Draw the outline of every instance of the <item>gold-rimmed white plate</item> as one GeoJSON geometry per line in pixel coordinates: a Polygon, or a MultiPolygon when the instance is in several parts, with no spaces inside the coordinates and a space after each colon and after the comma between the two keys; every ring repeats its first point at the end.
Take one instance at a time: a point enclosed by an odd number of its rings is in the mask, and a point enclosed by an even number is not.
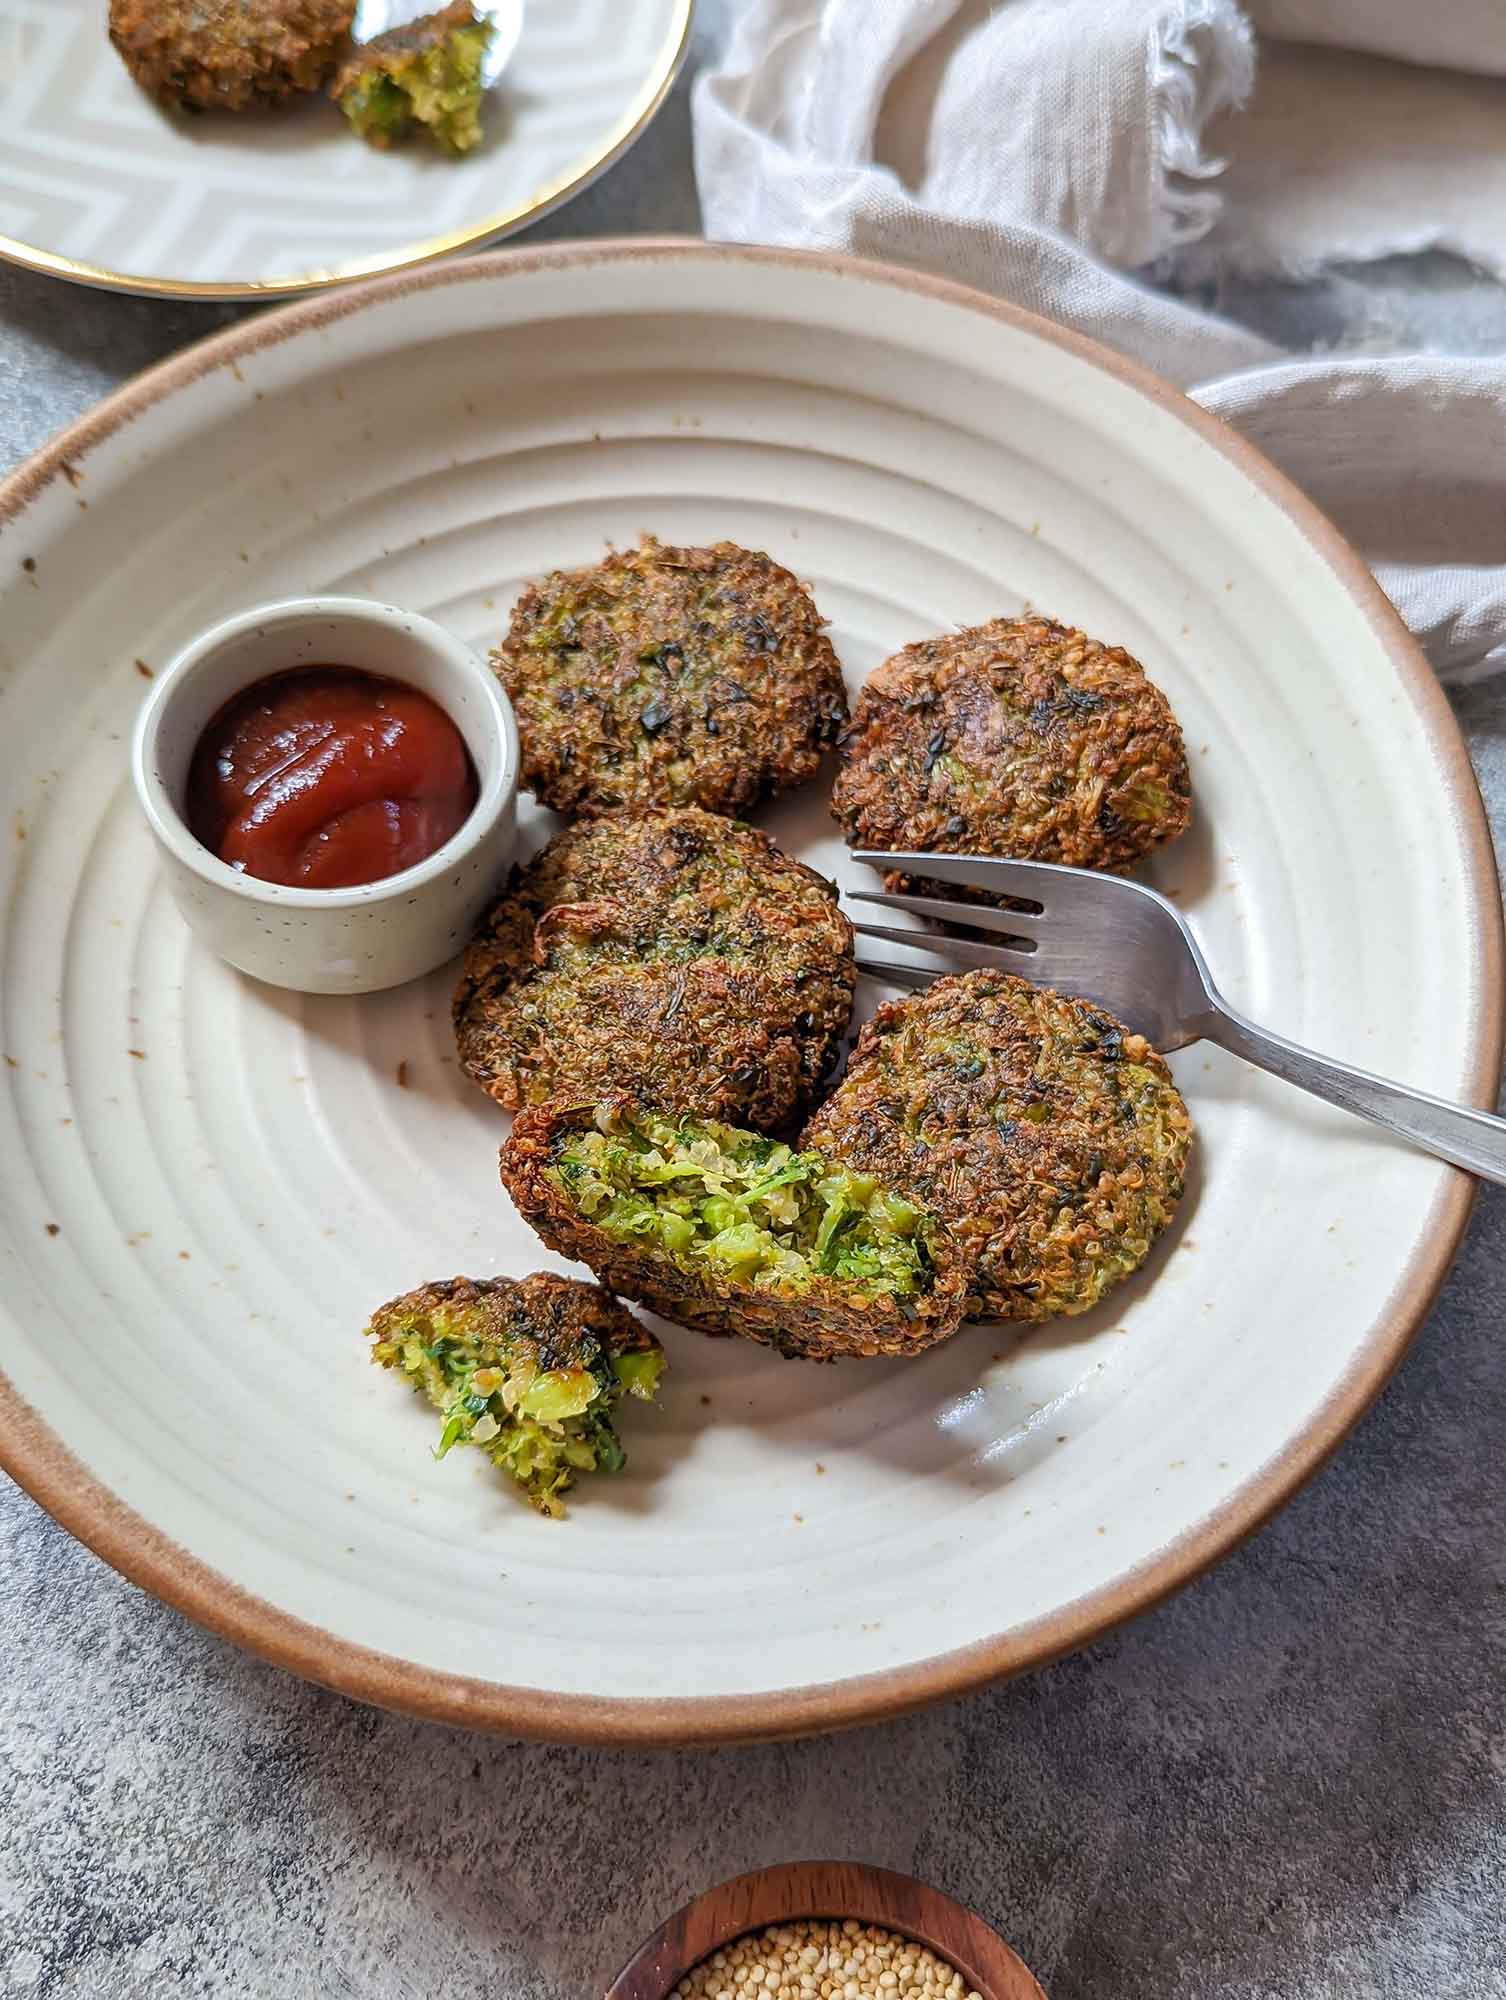
{"type": "MultiPolygon", "coordinates": [[[[498,46],[507,56],[487,102],[484,142],[463,160],[448,159],[420,140],[383,154],[362,143],[322,94],[272,112],[194,115],[163,109],[137,88],[108,40],[106,0],[0,0],[0,258],[81,283],[157,296],[244,298],[286,295],[406,268],[508,236],[561,204],[627,151],[663,102],[687,47],[693,0],[497,0],[498,46]]],[[[425,10],[423,0],[364,0],[356,26],[363,34],[425,10]]]]}
{"type": "MultiPolygon", "coordinates": [[[[520,1733],[625,1742],[790,1733],[874,1719],[1078,1646],[1192,1578],[1282,1503],[1368,1407],[1426,1310],[1468,1213],[1467,1177],[1210,1049],[1172,1058],[1200,1132],[1188,1198],[1147,1268],[1091,1314],[1024,1332],[974,1327],[914,1361],[809,1365],[670,1327],[662,1406],[626,1413],[627,1471],[582,1486],[563,1524],[532,1516],[476,1453],[431,1460],[432,1418],[368,1360],[359,1328],[375,1303],[425,1278],[554,1268],[498,1185],[503,1113],[457,1072],[448,1008],[453,971],[360,1000],[300,998],[243,980],[197,946],[174,911],[131,796],[125,747],[151,671],[211,621],[274,596],[358,592],[420,609],[485,648],[527,578],[638,534],[762,547],[809,579],[852,687],[901,642],[1031,603],[1130,647],[1167,691],[1188,735],[1198,823],[1155,863],[1235,1002],[1293,1038],[1448,1096],[1492,1100],[1502,1050],[1501,914],[1483,811],[1457,727],[1427,664],[1351,550],[1254,450],[1163,383],[1076,336],[957,287],[873,265],[766,250],[636,243],[500,253],[257,315],[119,390],[0,488],[0,1462],[102,1556],[219,1632],[320,1681],[400,1709],[520,1733]]],[[[759,815],[786,848],[850,883],[860,879],[813,783],[759,815]]],[[[534,843],[548,824],[530,803],[519,828],[534,843]]]]}

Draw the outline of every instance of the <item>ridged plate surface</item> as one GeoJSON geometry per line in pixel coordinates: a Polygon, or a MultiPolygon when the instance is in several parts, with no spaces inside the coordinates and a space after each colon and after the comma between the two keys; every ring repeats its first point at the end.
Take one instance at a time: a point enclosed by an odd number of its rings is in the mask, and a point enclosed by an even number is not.
{"type": "MultiPolygon", "coordinates": [[[[426,1413],[368,1361],[358,1333],[370,1306],[426,1277],[551,1266],[497,1184],[504,1116],[456,1072],[447,1014],[451,975],[361,1001],[301,999],[247,982],[194,947],[169,904],[127,789],[125,743],[150,670],[204,624],[274,595],[360,591],[418,608],[485,647],[525,578],[639,533],[765,547],[810,580],[852,683],[909,638],[1032,603],[1133,649],[1172,698],[1190,743],[1198,823],[1153,874],[1186,910],[1232,999],[1287,1034],[1451,1095],[1488,1092],[1497,1059],[1498,915],[1469,767],[1433,682],[1342,547],[1217,426],[1037,324],[915,279],[766,253],[655,245],[482,260],[255,321],[135,385],[10,487],[0,545],[0,789],[8,818],[0,889],[1,1448],[18,1476],[109,1558],[199,1616],[292,1666],[376,1699],[505,1728],[605,1737],[712,1736],[836,1724],[960,1687],[1081,1640],[1189,1576],[1276,1505],[1354,1420],[1402,1349],[1463,1223],[1463,1178],[1202,1048],[1173,1059],[1202,1141],[1184,1210],[1149,1270],[1091,1316],[1028,1334],[973,1328],[919,1361],[811,1367],[671,1328],[663,1407],[627,1413],[628,1474],[586,1486],[561,1526],[530,1515],[468,1454],[434,1465],[426,1413]]],[[[815,787],[764,816],[781,841],[823,869],[855,880],[815,787]]]]}
{"type": "MultiPolygon", "coordinates": [[[[162,109],[137,87],[107,38],[107,0],[0,0],[0,255],[88,283],[176,295],[238,296],[293,292],[406,265],[517,230],[584,185],[633,141],[663,99],[684,49],[693,0],[494,0],[510,39],[520,4],[523,24],[503,79],[487,98],[484,141],[458,162],[420,141],[383,154],[349,134],[341,115],[322,95],[267,114],[190,114],[162,109]]],[[[358,34],[425,12],[425,0],[362,0],[358,34]]]]}

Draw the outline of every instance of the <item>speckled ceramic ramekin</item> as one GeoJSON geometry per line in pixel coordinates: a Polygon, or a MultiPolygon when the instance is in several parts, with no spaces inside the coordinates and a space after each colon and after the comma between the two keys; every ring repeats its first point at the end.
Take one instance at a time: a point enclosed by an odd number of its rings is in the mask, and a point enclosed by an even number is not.
{"type": "Polygon", "coordinates": [[[316,993],[355,994],[399,985],[432,969],[461,949],[513,859],[520,745],[511,708],[495,677],[469,647],[426,617],[372,600],[318,596],[270,603],[218,624],[186,647],[160,675],[139,717],[132,745],[132,777],[142,809],[160,849],[173,899],[186,922],[210,949],[244,972],[275,985],[316,993]],[[224,703],[258,679],[304,665],[349,666],[406,682],[439,703],[466,740],[478,777],[478,803],[461,829],[422,863],[375,882],[337,889],[300,888],[262,881],[229,867],[195,837],[183,816],[187,775],[201,731],[224,703]]]}

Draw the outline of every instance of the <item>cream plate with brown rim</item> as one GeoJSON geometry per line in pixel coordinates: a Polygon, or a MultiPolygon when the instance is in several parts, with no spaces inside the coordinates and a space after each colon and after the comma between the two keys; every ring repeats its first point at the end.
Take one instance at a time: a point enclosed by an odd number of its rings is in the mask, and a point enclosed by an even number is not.
{"type": "MultiPolygon", "coordinates": [[[[1198,824],[1157,866],[1236,1003],[1294,1038],[1453,1097],[1488,1099],[1500,1059],[1500,918],[1481,810],[1456,728],[1424,664],[1351,554],[1255,454],[1164,386],[1075,338],[953,287],[860,264],[674,244],[514,253],[315,301],[222,334],[116,394],[3,489],[0,783],[9,818],[0,937],[1,1457],[44,1504],[117,1566],[216,1629],[305,1674],[387,1704],[512,1731],[615,1740],[726,1737],[845,1724],[970,1686],[1082,1642],[1191,1577],[1281,1502],[1367,1406],[1423,1313],[1466,1215],[1465,1179],[1355,1121],[1199,1047],[1174,1058],[1202,1137],[1184,1210],[1147,1271],[1093,1315],[1026,1334],[974,1327],[918,1361],[811,1367],[671,1328],[663,1406],[627,1412],[628,1473],[585,1484],[562,1525],[534,1517],[477,1457],[431,1461],[432,1423],[415,1398],[368,1364],[359,1329],[370,1306],[424,1278],[551,1266],[497,1185],[502,1116],[454,1067],[447,974],[363,1000],[302,998],[251,984],[194,944],[175,913],[130,796],[125,749],[147,674],[197,630],[254,600],[356,592],[419,609],[484,648],[526,578],[639,533],[765,547],[811,581],[853,685],[901,641],[1032,603],[1133,649],[1173,699],[1193,755],[1198,824]]],[[[820,867],[855,880],[816,786],[763,816],[780,839],[820,867]]]]}
{"type": "MultiPolygon", "coordinates": [[[[383,153],[350,134],[341,113],[321,94],[269,113],[191,114],[162,108],[137,87],[107,38],[107,0],[0,0],[0,257],[85,283],[150,294],[225,298],[289,294],[407,266],[508,235],[559,205],[617,159],[646,127],[667,93],[687,46],[693,0],[479,0],[494,21],[500,78],[485,100],[483,143],[463,160],[449,159],[422,139],[383,153]]],[[[438,6],[441,0],[359,0],[355,30],[363,39],[438,6]]]]}

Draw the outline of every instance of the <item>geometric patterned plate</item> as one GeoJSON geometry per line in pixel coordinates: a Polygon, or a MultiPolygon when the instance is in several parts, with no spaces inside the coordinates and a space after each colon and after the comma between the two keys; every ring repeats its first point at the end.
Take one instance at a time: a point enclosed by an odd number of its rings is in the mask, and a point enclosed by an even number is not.
{"type": "MultiPolygon", "coordinates": [[[[521,11],[521,31],[500,83],[489,96],[482,145],[458,162],[419,142],[383,155],[356,139],[322,95],[268,115],[189,115],[163,110],[135,85],[106,36],[106,0],[0,0],[0,258],[87,284],[153,295],[233,298],[289,294],[406,267],[510,234],[561,204],[626,151],[662,104],[687,45],[693,0],[532,0],[500,9],[507,33],[521,11]]],[[[428,0],[380,7],[366,0],[357,27],[363,33],[421,10],[428,0]]]]}

